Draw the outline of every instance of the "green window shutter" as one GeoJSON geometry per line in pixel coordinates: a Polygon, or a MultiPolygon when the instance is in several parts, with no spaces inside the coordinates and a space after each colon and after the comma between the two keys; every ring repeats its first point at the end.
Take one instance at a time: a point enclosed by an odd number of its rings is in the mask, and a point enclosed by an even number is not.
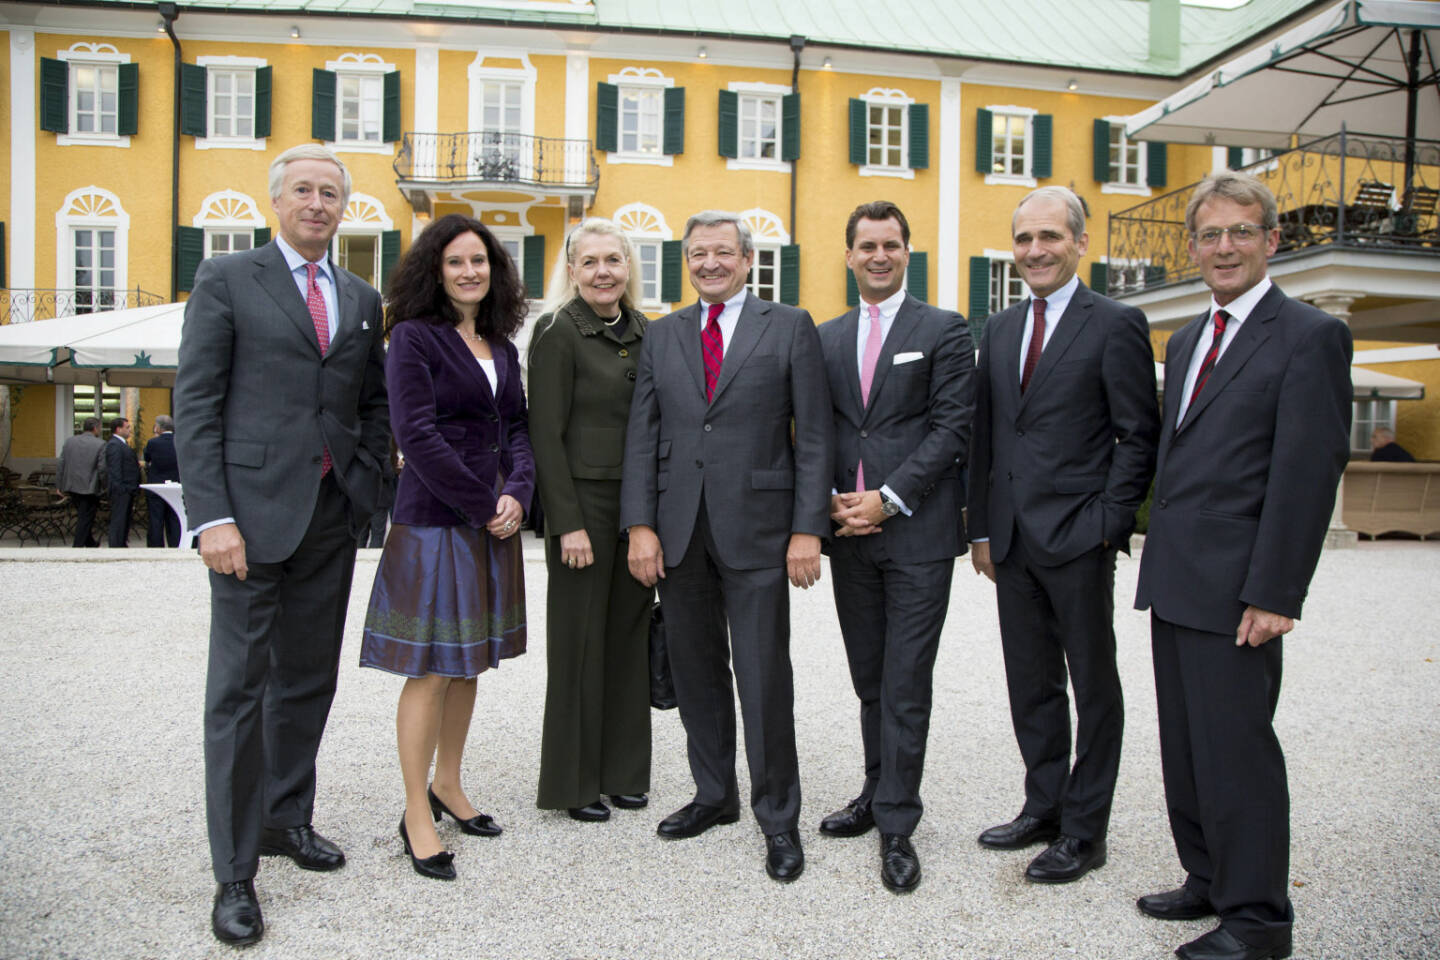
{"type": "Polygon", "coordinates": [[[271,242],[271,229],[267,226],[256,228],[253,233],[253,247],[258,248],[271,242]]]}
{"type": "Polygon", "coordinates": [[[544,295],[545,237],[539,233],[522,238],[523,279],[527,297],[540,300],[544,295]]]}
{"type": "Polygon", "coordinates": [[[325,141],[332,141],[336,139],[336,99],[337,77],[335,73],[317,68],[312,72],[312,138],[325,141]]]}
{"type": "Polygon", "coordinates": [[[684,299],[683,287],[684,271],[681,247],[683,242],[677,240],[661,242],[660,271],[661,275],[660,298],[665,303],[678,303],[684,299]]]}
{"type": "Polygon", "coordinates": [[[985,321],[990,316],[990,275],[991,263],[989,258],[981,256],[970,256],[969,307],[968,313],[970,329],[977,350],[980,344],[985,321]]]}
{"type": "Polygon", "coordinates": [[[868,113],[866,101],[852,97],[849,101],[849,163],[857,165],[865,165],[867,161],[868,127],[868,113]]]}
{"type": "Polygon", "coordinates": [[[920,251],[910,251],[906,280],[907,292],[914,298],[921,301],[928,301],[928,253],[920,251]]]}
{"type": "Polygon", "coordinates": [[[858,284],[852,270],[846,267],[845,274],[845,298],[846,305],[851,307],[858,306],[860,301],[858,284]]]}
{"type": "Polygon", "coordinates": [[[1243,155],[1244,151],[1243,147],[1227,147],[1227,168],[1234,170],[1238,169],[1244,165],[1243,155]]]}
{"type": "Polygon", "coordinates": [[[381,232],[380,255],[380,288],[384,289],[387,285],[391,274],[400,259],[401,249],[401,232],[397,230],[389,230],[381,232]]]}
{"type": "Polygon", "coordinates": [[[929,104],[915,103],[908,106],[909,124],[909,166],[913,169],[929,169],[929,104]]]}
{"type": "Polygon", "coordinates": [[[177,265],[177,290],[192,291],[196,271],[204,256],[204,230],[200,228],[181,226],[176,226],[177,265]]]}
{"type": "Polygon", "coordinates": [[[993,173],[993,112],[979,107],[977,111],[976,146],[976,171],[983,174],[993,173]]]}
{"type": "Polygon", "coordinates": [[[780,248],[779,255],[780,274],[779,281],[779,302],[793,306],[799,305],[800,274],[800,249],[798,245],[785,245],[780,248]]]}
{"type": "Polygon", "coordinates": [[[1167,144],[1163,142],[1149,142],[1147,146],[1147,184],[1152,187],[1165,187],[1167,180],[1167,144]]]}
{"type": "Polygon", "coordinates": [[[616,152],[618,148],[618,86],[600,81],[597,85],[596,110],[596,150],[604,152],[616,152]]]}
{"type": "MultiPolygon", "coordinates": [[[[184,135],[203,138],[208,135],[207,116],[207,79],[208,73],[205,67],[192,64],[181,64],[181,79],[180,132],[184,135]]],[[[181,289],[190,289],[182,286],[181,289]]]]}
{"type": "Polygon", "coordinates": [[[682,86],[665,89],[663,97],[663,123],[662,152],[666,155],[676,155],[684,153],[685,90],[682,86]]]}
{"type": "Polygon", "coordinates": [[[1093,291],[1106,296],[1108,290],[1108,263],[1097,261],[1091,264],[1090,279],[1089,285],[1093,291]]]}
{"type": "Polygon", "coordinates": [[[1053,115],[1040,114],[1032,118],[1032,139],[1033,151],[1031,163],[1031,175],[1038,179],[1052,177],[1053,115]]]}
{"type": "Polygon", "coordinates": [[[122,63],[117,65],[117,87],[118,101],[117,134],[121,136],[138,135],[138,122],[139,100],[138,94],[139,78],[139,66],[134,63],[122,63]]]}
{"type": "Polygon", "coordinates": [[[257,139],[268,138],[271,134],[271,109],[273,78],[273,68],[269,66],[257,68],[255,72],[255,104],[254,135],[257,139]]]}
{"type": "Polygon", "coordinates": [[[1097,182],[1106,183],[1111,181],[1110,153],[1109,138],[1110,124],[1102,119],[1095,119],[1093,126],[1093,177],[1097,182]]]}
{"type": "Polygon", "coordinates": [[[738,94],[732,91],[720,90],[718,100],[718,152],[721,157],[738,158],[738,94]]]}
{"type": "Polygon", "coordinates": [[[42,130],[59,133],[68,133],[68,62],[42,58],[40,74],[40,126],[42,130]]]}
{"type": "Polygon", "coordinates": [[[782,97],[782,130],[781,159],[785,161],[793,161],[799,158],[801,150],[801,105],[799,93],[793,93],[782,97]]]}
{"type": "Polygon", "coordinates": [[[401,84],[401,75],[399,71],[393,71],[385,74],[383,78],[382,136],[383,142],[397,142],[402,139],[401,84]]]}

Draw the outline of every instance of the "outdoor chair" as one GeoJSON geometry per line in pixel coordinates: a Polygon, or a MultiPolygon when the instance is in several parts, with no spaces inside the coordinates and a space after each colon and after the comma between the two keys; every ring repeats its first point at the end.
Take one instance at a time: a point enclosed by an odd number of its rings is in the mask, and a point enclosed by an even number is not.
{"type": "Polygon", "coordinates": [[[1440,201],[1440,189],[1424,186],[1415,186],[1410,190],[1400,211],[1394,217],[1394,232],[1397,236],[1420,241],[1429,233],[1435,233],[1437,226],[1437,201],[1440,201]]]}
{"type": "Polygon", "coordinates": [[[1358,182],[1355,198],[1345,209],[1345,226],[1347,233],[1374,235],[1381,232],[1381,227],[1389,221],[1394,211],[1392,206],[1394,189],[1391,184],[1379,181],[1363,180],[1358,182]]]}

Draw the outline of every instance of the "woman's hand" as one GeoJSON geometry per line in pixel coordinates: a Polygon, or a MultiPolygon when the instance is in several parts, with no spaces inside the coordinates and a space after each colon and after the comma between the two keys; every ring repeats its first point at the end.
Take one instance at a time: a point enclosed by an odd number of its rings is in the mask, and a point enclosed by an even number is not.
{"type": "Polygon", "coordinates": [[[500,539],[506,539],[519,532],[523,512],[518,502],[511,496],[507,494],[499,497],[496,504],[496,514],[486,525],[486,529],[489,534],[500,539]]]}
{"type": "Polygon", "coordinates": [[[578,530],[563,534],[560,538],[561,554],[562,563],[566,566],[575,569],[581,569],[589,566],[595,561],[591,543],[587,532],[583,528],[578,530]]]}

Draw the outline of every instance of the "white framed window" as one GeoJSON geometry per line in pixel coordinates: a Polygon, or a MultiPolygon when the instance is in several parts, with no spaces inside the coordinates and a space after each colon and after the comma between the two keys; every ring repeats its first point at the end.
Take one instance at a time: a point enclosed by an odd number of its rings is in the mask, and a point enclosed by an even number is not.
{"type": "Polygon", "coordinates": [[[525,53],[517,58],[512,51],[490,51],[480,50],[468,68],[469,94],[468,129],[477,133],[470,142],[470,169],[482,180],[534,180],[534,150],[530,140],[534,133],[536,70],[525,53]],[[488,65],[487,61],[501,61],[508,66],[488,65]],[[520,67],[511,67],[518,59],[520,67]]]}
{"type": "Polygon", "coordinates": [[[661,301],[661,242],[653,240],[632,240],[637,262],[632,268],[639,271],[640,279],[641,301],[639,305],[642,309],[661,310],[668,311],[669,307],[661,301]]]}
{"type": "Polygon", "coordinates": [[[1126,134],[1125,126],[1126,116],[1106,117],[1109,127],[1109,181],[1102,185],[1102,193],[1113,193],[1128,194],[1148,197],[1152,193],[1147,181],[1147,152],[1146,144],[1130,139],[1126,134]]]}
{"type": "Polygon", "coordinates": [[[660,210],[646,204],[636,202],[622,206],[613,214],[613,220],[632,242],[638,262],[634,266],[640,273],[641,299],[640,308],[652,312],[669,312],[672,304],[662,301],[663,275],[662,253],[664,242],[673,240],[674,236],[660,210]]]}
{"type": "Polygon", "coordinates": [[[207,258],[253,249],[255,230],[265,226],[265,221],[253,199],[247,195],[234,190],[225,190],[210,194],[202,203],[200,211],[192,220],[192,226],[204,230],[203,258],[207,258]]]}
{"type": "Polygon", "coordinates": [[[378,198],[362,193],[351,193],[333,243],[336,261],[342,267],[358,275],[373,287],[380,288],[382,280],[382,236],[385,231],[393,229],[393,221],[378,198]]]}
{"type": "Polygon", "coordinates": [[[915,171],[910,167],[909,154],[910,130],[909,107],[915,101],[899,90],[873,87],[863,95],[866,117],[866,159],[859,169],[860,176],[885,176],[913,179],[915,171]]]}
{"type": "Polygon", "coordinates": [[[86,313],[115,308],[127,285],[129,216],[114,193],[96,186],[74,190],[65,198],[56,214],[57,264],[56,289],[74,290],[73,313],[86,313]]]}
{"type": "Polygon", "coordinates": [[[986,250],[984,255],[990,260],[989,295],[989,313],[992,315],[1026,298],[1029,294],[1024,282],[1013,260],[1013,253],[1009,251],[986,250]]]}
{"type": "Polygon", "coordinates": [[[68,132],[57,135],[57,145],[90,145],[101,144],[125,147],[130,146],[130,137],[119,133],[122,95],[120,89],[120,65],[132,62],[129,54],[121,53],[112,44],[79,42],[57,53],[57,58],[68,65],[68,132]]]}
{"type": "Polygon", "coordinates": [[[749,277],[746,286],[751,293],[765,300],[778,301],[780,297],[783,268],[781,254],[781,249],[790,243],[790,238],[779,217],[766,210],[756,208],[742,212],[740,217],[750,228],[755,249],[749,277]]]}
{"type": "Polygon", "coordinates": [[[991,119],[992,156],[990,170],[985,177],[986,184],[1008,184],[1035,187],[1037,183],[1033,170],[1034,144],[1034,118],[1039,112],[1032,108],[1009,105],[988,107],[991,119]]]}
{"type": "Polygon", "coordinates": [[[1351,436],[1351,450],[1353,454],[1363,454],[1368,457],[1371,447],[1371,434],[1376,427],[1384,427],[1394,431],[1396,420],[1396,401],[1384,399],[1358,399],[1353,402],[1353,410],[1351,436]]]}
{"type": "Polygon", "coordinates": [[[728,89],[736,94],[736,157],[727,159],[727,169],[790,171],[791,163],[781,158],[784,133],[784,98],[791,93],[790,87],[765,83],[730,82],[728,89]]]}
{"type": "Polygon", "coordinates": [[[619,88],[618,118],[619,124],[618,134],[620,153],[651,157],[661,156],[662,132],[663,90],[659,89],[625,85],[619,88]]]}
{"type": "Polygon", "coordinates": [[[248,251],[254,247],[254,231],[211,228],[205,231],[205,242],[204,255],[205,259],[230,253],[248,251]]]}
{"type": "Polygon", "coordinates": [[[383,61],[375,54],[344,53],[338,60],[326,62],[325,70],[335,73],[335,139],[326,144],[337,152],[393,154],[393,145],[384,141],[384,96],[385,76],[396,71],[395,65],[383,61]]]}
{"type": "Polygon", "coordinates": [[[218,148],[266,150],[266,139],[255,137],[259,105],[257,97],[256,71],[268,65],[264,59],[233,56],[200,56],[195,62],[206,69],[206,136],[195,138],[196,149],[214,149],[218,148]]]}

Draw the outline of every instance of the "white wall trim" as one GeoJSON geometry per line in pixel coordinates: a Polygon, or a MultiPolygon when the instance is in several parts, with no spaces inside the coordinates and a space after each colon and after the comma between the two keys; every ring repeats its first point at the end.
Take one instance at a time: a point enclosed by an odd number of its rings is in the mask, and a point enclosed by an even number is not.
{"type": "Polygon", "coordinates": [[[960,209],[959,193],[962,116],[961,106],[962,86],[958,79],[941,80],[939,118],[938,231],[936,305],[944,309],[956,310],[959,305],[960,209]]]}
{"type": "Polygon", "coordinates": [[[7,28],[9,36],[10,142],[10,221],[7,227],[9,250],[6,282],[13,288],[35,288],[36,200],[36,139],[38,130],[36,77],[37,69],[34,31],[13,26],[7,28]]]}
{"type": "MultiPolygon", "coordinates": [[[[1440,345],[1430,344],[1406,347],[1385,348],[1357,351],[1353,358],[1353,364],[1377,364],[1395,362],[1408,362],[1428,360],[1440,360],[1440,345]]],[[[1360,337],[1363,339],[1363,330],[1360,337]]]]}

